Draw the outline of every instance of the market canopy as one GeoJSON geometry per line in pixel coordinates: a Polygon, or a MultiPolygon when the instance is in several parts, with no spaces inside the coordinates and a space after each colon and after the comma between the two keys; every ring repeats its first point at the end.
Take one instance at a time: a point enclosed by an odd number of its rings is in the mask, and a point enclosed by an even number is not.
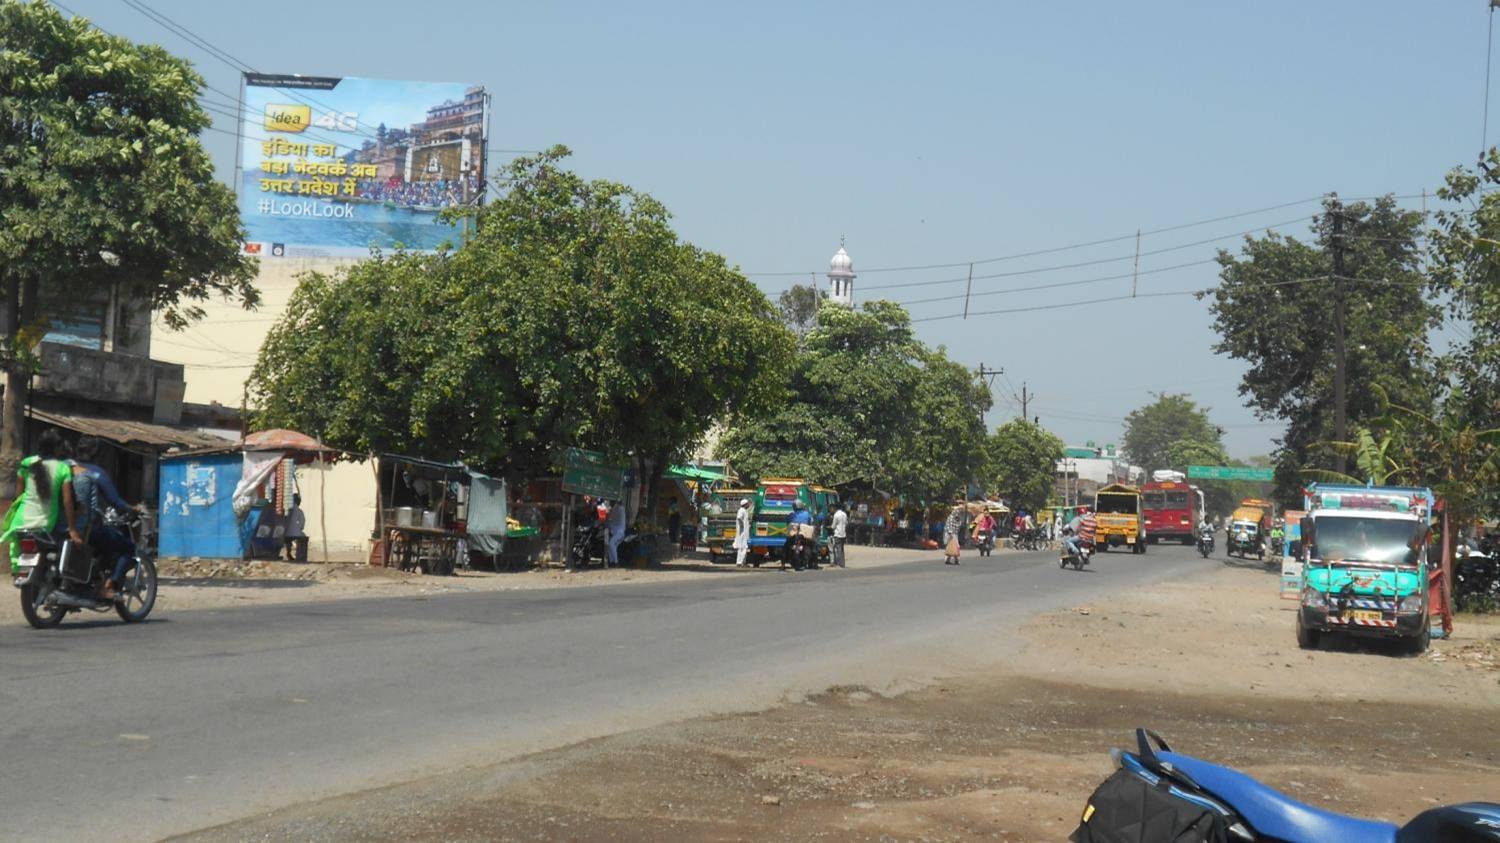
{"type": "Polygon", "coordinates": [[[689,466],[672,466],[666,473],[668,477],[709,482],[714,482],[728,479],[726,473],[719,469],[687,465],[689,466]]]}

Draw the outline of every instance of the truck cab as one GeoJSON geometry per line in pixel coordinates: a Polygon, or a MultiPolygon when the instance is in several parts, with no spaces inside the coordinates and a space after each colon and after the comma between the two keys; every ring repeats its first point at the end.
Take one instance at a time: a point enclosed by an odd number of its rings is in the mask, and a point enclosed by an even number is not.
{"type": "Polygon", "coordinates": [[[1313,484],[1304,495],[1307,514],[1301,521],[1301,589],[1297,628],[1298,644],[1304,648],[1316,648],[1323,634],[1338,633],[1398,640],[1411,653],[1425,652],[1430,639],[1427,594],[1427,551],[1430,528],[1429,519],[1435,500],[1430,489],[1402,487],[1368,487],[1313,484]]]}
{"type": "Polygon", "coordinates": [[[1140,489],[1124,484],[1112,484],[1098,489],[1095,500],[1096,525],[1095,546],[1098,551],[1106,551],[1111,547],[1126,546],[1134,553],[1146,553],[1146,534],[1142,511],[1142,499],[1140,489]]]}

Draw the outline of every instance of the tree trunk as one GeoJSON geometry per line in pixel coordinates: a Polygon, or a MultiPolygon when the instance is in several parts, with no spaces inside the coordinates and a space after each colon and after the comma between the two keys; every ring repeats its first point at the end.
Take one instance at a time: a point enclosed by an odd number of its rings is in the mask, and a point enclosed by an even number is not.
{"type": "Polygon", "coordinates": [[[3,403],[0,407],[0,500],[8,501],[14,487],[8,480],[16,474],[20,462],[24,457],[24,439],[26,376],[15,356],[21,322],[21,284],[17,277],[9,275],[6,282],[3,321],[0,328],[6,347],[4,362],[4,386],[3,403]]]}

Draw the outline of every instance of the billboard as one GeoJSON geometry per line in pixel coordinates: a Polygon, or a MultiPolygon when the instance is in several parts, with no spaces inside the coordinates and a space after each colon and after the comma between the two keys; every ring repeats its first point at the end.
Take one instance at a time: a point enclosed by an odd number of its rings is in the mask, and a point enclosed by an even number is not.
{"type": "Polygon", "coordinates": [[[364,256],[373,248],[429,251],[458,238],[458,231],[438,218],[443,209],[482,202],[484,186],[487,96],[480,85],[246,73],[243,78],[238,191],[241,216],[247,231],[246,252],[264,257],[364,256]]]}

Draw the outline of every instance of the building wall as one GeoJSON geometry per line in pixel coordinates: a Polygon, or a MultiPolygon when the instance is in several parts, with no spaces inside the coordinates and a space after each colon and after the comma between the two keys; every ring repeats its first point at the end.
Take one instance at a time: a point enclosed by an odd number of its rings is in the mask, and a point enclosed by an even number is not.
{"type": "MultiPolygon", "coordinates": [[[[157,320],[152,335],[152,353],[156,359],[182,363],[186,387],[185,401],[207,404],[214,401],[233,407],[243,406],[246,381],[269,329],[283,315],[300,274],[311,271],[331,273],[354,262],[347,259],[289,259],[263,256],[256,284],[263,300],[259,309],[251,312],[216,299],[201,303],[207,314],[204,319],[182,332],[170,332],[157,320]]],[[[366,559],[374,523],[375,490],[373,472],[368,463],[339,463],[320,473],[314,465],[299,470],[309,541],[309,559],[322,560],[322,525],[325,515],[321,501],[325,499],[329,556],[336,560],[366,559]]]]}

